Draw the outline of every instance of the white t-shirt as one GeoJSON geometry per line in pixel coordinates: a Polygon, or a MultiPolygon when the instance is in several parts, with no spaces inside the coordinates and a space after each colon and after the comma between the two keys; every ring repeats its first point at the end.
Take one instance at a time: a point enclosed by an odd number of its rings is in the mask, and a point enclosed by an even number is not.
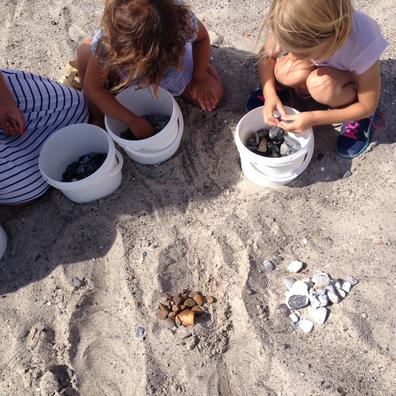
{"type": "Polygon", "coordinates": [[[382,35],[381,30],[377,22],[363,12],[354,10],[352,20],[352,30],[348,39],[342,48],[338,50],[327,60],[323,62],[317,61],[313,63],[318,66],[329,66],[341,70],[348,70],[360,75],[364,73],[370,69],[380,57],[383,52],[387,47],[388,43],[382,35]]]}

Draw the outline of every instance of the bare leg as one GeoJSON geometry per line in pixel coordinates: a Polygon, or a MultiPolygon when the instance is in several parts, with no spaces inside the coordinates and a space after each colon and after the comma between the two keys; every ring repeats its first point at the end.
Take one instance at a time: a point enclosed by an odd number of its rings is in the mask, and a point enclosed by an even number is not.
{"type": "MultiPolygon", "coordinates": [[[[77,50],[77,67],[80,79],[83,92],[84,92],[84,81],[85,75],[89,60],[92,55],[91,48],[91,39],[88,38],[82,41],[77,50]]],[[[90,121],[91,123],[105,129],[104,119],[104,115],[95,104],[90,101],[86,97],[90,114],[90,121]]]]}
{"type": "MultiPolygon", "coordinates": [[[[219,75],[215,68],[212,64],[209,64],[207,72],[205,78],[215,102],[214,108],[216,108],[224,94],[223,85],[219,75]]],[[[189,91],[190,86],[187,86],[186,90],[183,92],[182,96],[188,101],[200,107],[200,105],[192,96],[190,90],[189,91]]]]}
{"type": "Polygon", "coordinates": [[[307,88],[312,97],[318,102],[336,108],[348,105],[356,101],[356,96],[357,92],[355,78],[354,74],[352,72],[339,70],[331,67],[319,67],[310,74],[307,79],[307,88]]]}
{"type": "Polygon", "coordinates": [[[283,85],[290,87],[294,89],[298,95],[305,95],[309,94],[306,83],[308,76],[313,72],[315,68],[312,62],[300,60],[298,60],[292,57],[290,53],[288,55],[278,58],[275,66],[274,73],[276,80],[283,85]]]}

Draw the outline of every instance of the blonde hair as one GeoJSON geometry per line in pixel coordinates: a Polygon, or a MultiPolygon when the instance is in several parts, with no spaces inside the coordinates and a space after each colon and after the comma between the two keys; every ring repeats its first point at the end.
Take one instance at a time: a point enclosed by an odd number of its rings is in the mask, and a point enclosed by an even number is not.
{"type": "Polygon", "coordinates": [[[350,34],[352,27],[352,16],[353,8],[351,0],[273,0],[267,18],[267,24],[272,33],[273,39],[267,48],[263,49],[262,56],[275,56],[279,50],[286,50],[301,59],[310,59],[314,54],[317,58],[324,59],[328,59],[339,49],[344,45],[350,34]]]}

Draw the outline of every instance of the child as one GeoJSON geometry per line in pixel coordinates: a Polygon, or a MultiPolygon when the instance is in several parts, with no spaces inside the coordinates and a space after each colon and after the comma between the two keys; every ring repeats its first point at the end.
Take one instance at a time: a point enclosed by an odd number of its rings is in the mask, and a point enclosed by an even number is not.
{"type": "Polygon", "coordinates": [[[179,95],[208,111],[213,110],[218,104],[223,94],[222,83],[214,67],[209,63],[210,43],[207,31],[202,23],[180,1],[170,0],[107,0],[100,28],[92,40],[85,40],[80,46],[78,52],[79,72],[85,95],[102,113],[117,119],[126,124],[136,137],[142,139],[152,135],[153,129],[147,121],[133,113],[117,102],[113,95],[114,92],[128,85],[136,85],[140,87],[153,86],[154,90],[160,86],[168,90],[175,96],[179,95]]]}
{"type": "Polygon", "coordinates": [[[352,158],[362,153],[367,147],[374,128],[374,114],[378,105],[381,87],[379,58],[388,44],[382,36],[378,24],[364,13],[353,9],[351,0],[273,0],[269,13],[268,22],[271,33],[263,47],[259,70],[265,100],[264,107],[264,119],[266,123],[280,126],[287,131],[301,132],[310,127],[332,123],[344,123],[337,142],[337,153],[344,158],[352,158]],[[310,96],[316,101],[331,108],[330,109],[305,112],[292,116],[286,115],[280,96],[285,96],[285,87],[289,87],[299,96],[310,96]],[[281,114],[281,122],[273,117],[275,109],[281,114]]]}

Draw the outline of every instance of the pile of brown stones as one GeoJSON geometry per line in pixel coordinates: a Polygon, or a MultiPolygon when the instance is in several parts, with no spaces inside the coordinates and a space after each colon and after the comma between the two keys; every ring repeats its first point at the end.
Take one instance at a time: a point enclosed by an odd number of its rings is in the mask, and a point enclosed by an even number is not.
{"type": "Polygon", "coordinates": [[[216,303],[216,298],[212,296],[205,296],[199,291],[190,292],[186,288],[175,294],[166,294],[164,302],[159,304],[157,314],[157,318],[164,321],[166,327],[171,328],[176,326],[193,327],[196,322],[196,316],[204,314],[206,311],[206,305],[210,305],[216,303]]]}
{"type": "Polygon", "coordinates": [[[276,158],[290,155],[300,150],[301,146],[297,140],[289,136],[281,127],[274,126],[269,129],[263,128],[251,134],[246,141],[245,146],[252,152],[261,156],[276,158]]]}

